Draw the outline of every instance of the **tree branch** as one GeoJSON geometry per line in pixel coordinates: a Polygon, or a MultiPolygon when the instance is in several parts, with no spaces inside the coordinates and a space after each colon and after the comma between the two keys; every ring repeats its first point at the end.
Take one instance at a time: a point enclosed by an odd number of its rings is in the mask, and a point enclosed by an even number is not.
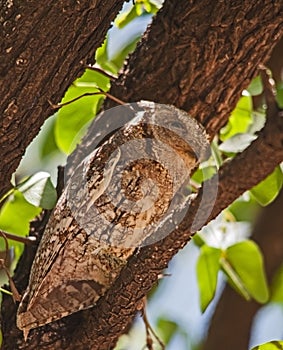
{"type": "MultiPolygon", "coordinates": [[[[263,306],[255,302],[248,302],[237,293],[227,284],[217,305],[210,324],[207,337],[203,346],[204,350],[225,349],[235,350],[248,348],[250,338],[251,328],[255,314],[263,306]]],[[[283,193],[282,189],[279,195],[269,206],[262,209],[255,223],[251,237],[259,246],[263,254],[265,263],[265,269],[269,283],[271,283],[275,273],[282,263],[283,242],[282,235],[283,218],[281,214],[283,203],[283,193]]],[[[267,65],[272,71],[272,75],[278,84],[282,79],[280,74],[283,67],[283,64],[280,53],[283,48],[283,36],[274,49],[267,65]]],[[[274,104],[274,96],[271,95],[272,100],[270,104],[274,104]]],[[[260,95],[259,99],[263,98],[260,95]]]]}
{"type": "Polygon", "coordinates": [[[151,246],[142,248],[138,254],[132,257],[114,285],[107,293],[105,297],[101,298],[93,310],[87,310],[83,316],[88,318],[87,328],[80,328],[79,334],[76,333],[76,339],[72,338],[73,350],[87,339],[94,339],[92,348],[101,350],[112,348],[117,339],[117,335],[121,334],[131,321],[143,298],[149,291],[171,259],[188,241],[192,234],[190,230],[197,211],[200,220],[204,225],[214,218],[244,192],[252,187],[262,180],[273,171],[274,167],[283,161],[283,113],[278,111],[253,143],[247,149],[221,168],[219,174],[219,183],[217,195],[211,215],[207,218],[207,211],[210,195],[214,190],[215,178],[208,181],[205,193],[200,192],[191,205],[182,222],[177,229],[160,242],[151,246]],[[203,217],[208,219],[203,222],[203,217]],[[203,195],[205,197],[202,205],[203,195]]]}
{"type": "MultiPolygon", "coordinates": [[[[157,17],[142,43],[130,59],[124,71],[125,75],[119,78],[111,93],[125,100],[153,99],[160,103],[171,103],[184,108],[206,125],[209,134],[213,136],[225,122],[230,112],[234,107],[242,91],[257,72],[257,64],[265,62],[272,48],[283,33],[282,17],[283,5],[281,1],[265,1],[260,4],[256,1],[230,1],[218,3],[179,0],[165,2],[164,8],[157,17]]],[[[53,324],[32,331],[28,344],[18,337],[18,344],[21,349],[112,349],[119,335],[125,331],[139,307],[143,297],[157,280],[158,275],[167,265],[174,254],[187,243],[191,235],[189,230],[203,195],[209,197],[209,191],[200,194],[190,207],[185,219],[179,227],[162,241],[140,250],[139,254],[133,256],[113,286],[93,309],[80,312],[53,324]]],[[[283,134],[282,123],[277,112],[276,123],[268,124],[257,140],[244,152],[222,168],[219,175],[219,191],[210,220],[242,193],[268,175],[283,158],[282,144],[283,134]]],[[[12,349],[9,345],[7,339],[4,349],[12,349]]],[[[204,204],[210,206],[210,201],[206,198],[204,204]]],[[[10,328],[10,336],[16,329],[10,328]]],[[[211,180],[212,185],[210,189],[214,191],[214,184],[211,180]]],[[[205,206],[201,211],[206,214],[205,206]]]]}
{"type": "Polygon", "coordinates": [[[2,0],[0,8],[1,27],[3,40],[0,50],[0,75],[1,79],[0,90],[1,99],[0,106],[0,144],[1,154],[0,171],[1,177],[0,198],[10,187],[11,175],[16,169],[28,145],[38,133],[46,118],[54,113],[47,100],[60,101],[68,87],[78,76],[82,74],[87,63],[93,63],[95,50],[101,45],[113,20],[123,4],[123,0],[113,1],[78,1],[70,0],[60,1],[52,0],[45,4],[35,0],[29,1],[25,0],[11,2],[2,0]]]}
{"type": "Polygon", "coordinates": [[[282,35],[282,3],[278,1],[265,1],[260,4],[256,1],[238,1],[212,2],[208,0],[196,1],[179,0],[181,1],[166,1],[145,36],[132,55],[116,83],[112,86],[111,93],[125,101],[131,102],[143,99],[153,100],[159,103],[169,103],[185,110],[205,126],[209,135],[214,136],[225,123],[240,97],[242,91],[258,73],[258,65],[266,62],[274,46],[279,40],[282,35]]]}
{"type": "MultiPolygon", "coordinates": [[[[258,65],[266,63],[273,48],[280,39],[283,33],[282,12],[282,3],[278,1],[265,1],[260,7],[257,1],[244,1],[217,3],[206,0],[198,1],[166,1],[134,52],[129,58],[117,81],[112,82],[110,93],[125,102],[135,102],[143,99],[172,105],[185,110],[205,126],[211,139],[227,121],[229,116],[240,97],[242,92],[259,72],[258,65]]],[[[82,154],[89,154],[93,149],[93,141],[97,143],[109,134],[108,128],[116,122],[103,116],[103,120],[98,116],[92,125],[89,134],[97,135],[96,140],[84,141],[80,149],[74,156],[81,159],[82,154]]],[[[107,99],[104,109],[113,108],[113,101],[107,99]]],[[[123,123],[129,122],[129,118],[124,115],[123,123]]]]}
{"type": "MultiPolygon", "coordinates": [[[[226,285],[215,311],[212,319],[207,338],[204,344],[203,350],[215,350],[213,349],[224,350],[228,349],[230,350],[247,349],[249,344],[251,328],[255,314],[262,306],[254,301],[248,302],[238,294],[228,285],[226,285]]],[[[282,214],[283,200],[283,191],[282,191],[274,202],[267,207],[263,209],[255,224],[252,235],[252,237],[259,245],[265,258],[265,266],[269,283],[270,283],[276,271],[282,263],[282,257],[283,245],[282,234],[283,218],[282,214]]]]}

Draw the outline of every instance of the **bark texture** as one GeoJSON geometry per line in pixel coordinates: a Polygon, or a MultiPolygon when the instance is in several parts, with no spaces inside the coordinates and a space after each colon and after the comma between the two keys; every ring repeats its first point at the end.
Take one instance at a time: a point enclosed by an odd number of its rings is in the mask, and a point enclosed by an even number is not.
{"type": "Polygon", "coordinates": [[[196,1],[179,0],[181,1],[166,1],[163,7],[138,47],[131,57],[111,92],[122,99],[129,102],[147,99],[160,103],[170,103],[187,111],[205,126],[208,133],[213,135],[225,124],[230,113],[239,99],[242,89],[247,87],[252,78],[258,73],[258,65],[266,63],[275,43],[279,40],[282,34],[282,3],[275,1],[264,1],[260,3],[253,1],[221,1],[213,2],[208,0],[196,1]],[[142,65],[139,61],[143,56],[142,65]]]}
{"type": "MultiPolygon", "coordinates": [[[[208,183],[204,193],[200,192],[198,196],[191,206],[184,219],[177,229],[163,240],[154,245],[144,248],[130,260],[118,279],[104,297],[100,299],[94,309],[82,313],[81,317],[87,317],[87,325],[76,334],[76,339],[72,338],[73,347],[69,349],[83,348],[81,344],[88,339],[93,338],[92,349],[111,349],[117,341],[117,334],[122,333],[132,319],[135,311],[139,309],[144,295],[150,290],[153,284],[157,282],[158,276],[167,265],[171,258],[187,243],[191,236],[191,226],[197,211],[200,218],[205,218],[209,209],[209,200],[214,190],[215,177],[208,183]]],[[[245,151],[222,168],[219,174],[219,183],[218,192],[211,215],[204,223],[209,222],[246,190],[256,184],[274,169],[274,166],[283,160],[283,133],[282,114],[274,112],[273,118],[257,140],[245,151]],[[241,176],[234,177],[235,172],[241,176]],[[249,175],[253,172],[253,176],[249,175]]]]}
{"type": "MultiPolygon", "coordinates": [[[[167,1],[134,54],[130,57],[126,66],[111,92],[116,96],[129,102],[144,99],[173,104],[186,110],[205,125],[209,134],[213,136],[225,122],[240,96],[241,92],[258,72],[258,64],[266,62],[272,49],[283,33],[283,1],[237,1],[213,2],[206,0],[200,1],[174,0],[167,1]]],[[[191,236],[190,227],[201,201],[203,215],[210,204],[209,191],[213,191],[215,183],[211,180],[205,193],[200,192],[179,228],[163,240],[154,245],[144,248],[132,258],[112,287],[93,309],[78,313],[48,326],[37,329],[31,333],[30,339],[25,343],[14,326],[5,327],[4,349],[112,349],[121,333],[125,331],[141,305],[143,297],[157,280],[159,273],[165,268],[172,257],[187,243],[191,236]]],[[[40,68],[31,64],[37,77],[44,76],[45,90],[41,87],[42,96],[38,93],[39,85],[29,92],[30,99],[35,99],[38,111],[31,120],[27,118],[31,104],[22,98],[15,101],[10,96],[3,108],[6,113],[4,126],[6,141],[11,151],[5,153],[13,165],[6,161],[1,170],[4,185],[9,179],[9,175],[17,164],[26,145],[26,131],[19,135],[20,124],[24,131],[34,123],[36,132],[47,115],[51,112],[46,101],[51,98],[55,103],[61,96],[63,91],[81,69],[80,63],[82,50],[86,61],[93,56],[93,48],[83,27],[77,27],[71,33],[75,38],[80,30],[84,33],[85,44],[74,48],[63,41],[56,63],[48,70],[56,83],[51,84],[40,68]],[[68,64],[58,77],[58,69],[62,52],[67,46],[70,50],[68,64]],[[13,119],[17,113],[12,112],[23,108],[27,111],[17,119],[13,119]],[[17,121],[17,128],[7,137],[8,130],[13,126],[12,119],[17,121]],[[68,70],[72,73],[65,82],[68,70]],[[39,94],[42,102],[38,103],[39,94]],[[44,118],[40,114],[44,110],[44,118]]],[[[222,168],[219,174],[219,190],[212,214],[206,221],[210,220],[246,190],[267,176],[283,158],[283,128],[280,113],[276,108],[270,108],[269,121],[257,140],[244,152],[222,168]]],[[[91,12],[96,10],[98,5],[95,1],[90,8],[91,12]]],[[[45,32],[46,28],[38,25],[36,30],[45,32]]],[[[95,13],[102,19],[102,15],[100,11],[95,13]]],[[[84,14],[89,13],[86,4],[84,14]]],[[[9,308],[6,298],[4,307],[9,308]]],[[[14,77],[18,65],[14,66],[14,77]]],[[[42,44],[45,49],[46,39],[42,44]]],[[[40,48],[38,54],[44,50],[40,48]]]]}
{"type": "Polygon", "coordinates": [[[1,153],[0,174],[1,178],[0,197],[9,189],[11,175],[16,169],[24,153],[26,148],[39,131],[46,118],[54,113],[48,101],[59,102],[67,89],[77,76],[82,74],[87,63],[93,63],[95,50],[100,46],[103,41],[112,21],[122,6],[124,0],[112,1],[93,0],[89,1],[61,0],[53,0],[43,4],[38,1],[0,0],[0,28],[1,32],[0,61],[0,93],[1,97],[0,110],[0,147],[1,153]]]}

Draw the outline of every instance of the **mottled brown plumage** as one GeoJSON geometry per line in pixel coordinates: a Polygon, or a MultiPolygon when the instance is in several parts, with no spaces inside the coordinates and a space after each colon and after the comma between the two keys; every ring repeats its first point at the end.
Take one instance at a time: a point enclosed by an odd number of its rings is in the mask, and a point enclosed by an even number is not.
{"type": "Polygon", "coordinates": [[[40,244],[31,271],[29,285],[18,310],[17,325],[27,335],[30,329],[44,325],[80,310],[93,306],[112,284],[137,247],[141,246],[146,238],[150,238],[159,222],[172,210],[172,199],[188,179],[191,171],[207,151],[208,145],[203,128],[184,112],[170,106],[141,101],[129,108],[135,108],[135,118],[115,133],[81,162],[72,175],[51,216],[40,244]]]}

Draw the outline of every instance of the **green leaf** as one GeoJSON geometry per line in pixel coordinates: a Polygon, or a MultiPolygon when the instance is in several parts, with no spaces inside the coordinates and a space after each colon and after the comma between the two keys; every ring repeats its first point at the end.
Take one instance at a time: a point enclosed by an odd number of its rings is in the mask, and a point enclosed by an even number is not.
{"type": "Polygon", "coordinates": [[[110,62],[112,67],[115,67],[117,73],[121,69],[126,57],[130,54],[128,53],[133,52],[136,46],[138,41],[139,41],[140,37],[138,34],[137,36],[133,37],[131,41],[128,42],[128,45],[125,46],[121,48],[121,50],[117,53],[115,55],[109,62],[110,62]]]}
{"type": "Polygon", "coordinates": [[[16,187],[23,195],[27,201],[35,206],[47,209],[51,209],[55,206],[57,199],[57,195],[56,190],[53,185],[50,178],[50,174],[45,172],[39,172],[29,178],[21,184],[16,187]]]}
{"type": "Polygon", "coordinates": [[[125,27],[125,26],[131,22],[136,18],[138,17],[138,14],[134,5],[128,12],[123,12],[119,15],[117,17],[115,21],[115,25],[119,28],[121,29],[125,27]]]}
{"type": "Polygon", "coordinates": [[[116,68],[113,72],[112,67],[109,68],[107,64],[109,59],[108,57],[108,53],[107,49],[108,45],[108,36],[106,36],[106,38],[101,46],[96,51],[95,56],[95,60],[98,65],[103,69],[112,73],[117,73],[116,68]]]}
{"type": "Polygon", "coordinates": [[[219,149],[218,141],[216,139],[212,141],[211,144],[212,158],[214,162],[217,169],[223,164],[222,153],[219,149]]]}
{"type": "Polygon", "coordinates": [[[152,7],[153,5],[148,1],[144,1],[144,8],[146,12],[151,13],[152,11],[152,7]]]}
{"type": "Polygon", "coordinates": [[[249,127],[247,131],[248,134],[254,135],[260,131],[264,126],[266,122],[266,111],[263,109],[258,109],[257,111],[253,110],[252,115],[253,121],[251,125],[249,127]]]}
{"type": "Polygon", "coordinates": [[[136,18],[144,14],[145,12],[149,14],[154,14],[158,12],[159,7],[155,4],[150,1],[136,1],[136,5],[131,7],[129,10],[118,15],[114,23],[117,27],[121,29],[131,22],[136,18]]]}
{"type": "Polygon", "coordinates": [[[226,253],[226,260],[231,268],[230,272],[224,265],[224,272],[231,278],[237,289],[241,291],[248,300],[250,296],[260,303],[264,303],[268,301],[269,293],[264,269],[263,258],[258,246],[252,240],[245,240],[247,241],[240,242],[227,248],[226,253]],[[245,296],[247,292],[249,296],[245,296]]]}
{"type": "Polygon", "coordinates": [[[280,109],[281,108],[282,110],[283,106],[283,82],[280,82],[277,86],[277,97],[276,95],[277,102],[278,104],[280,109]]]}
{"type": "Polygon", "coordinates": [[[55,115],[51,117],[45,122],[49,122],[48,128],[42,136],[42,139],[40,151],[40,156],[42,160],[46,157],[47,157],[56,152],[60,152],[56,143],[55,136],[55,124],[56,120],[55,115]]]}
{"type": "Polygon", "coordinates": [[[261,94],[263,92],[263,88],[262,81],[260,76],[256,76],[251,82],[247,90],[252,96],[256,96],[261,94]]]}
{"type": "MultiPolygon", "coordinates": [[[[94,118],[100,106],[100,102],[104,99],[104,95],[94,95],[92,96],[86,96],[63,107],[58,111],[55,127],[55,139],[58,146],[64,153],[69,154],[73,151],[76,146],[76,144],[80,142],[82,136],[82,132],[90,120],[94,118]]],[[[95,71],[87,70],[83,76],[75,81],[68,90],[63,99],[62,103],[70,101],[77,97],[81,96],[86,93],[93,93],[98,92],[97,86],[106,92],[109,88],[109,83],[110,79],[102,74],[95,71]]]]}
{"type": "Polygon", "coordinates": [[[237,274],[234,269],[224,256],[221,259],[221,267],[222,271],[227,275],[228,280],[227,280],[230,286],[245,299],[249,301],[250,299],[251,301],[251,297],[249,293],[246,289],[243,283],[240,278],[237,274]]]}
{"type": "Polygon", "coordinates": [[[259,345],[253,348],[252,350],[282,350],[283,348],[283,341],[279,341],[275,340],[273,341],[259,345]]]}
{"type": "Polygon", "coordinates": [[[144,7],[142,3],[138,3],[138,1],[135,6],[136,11],[137,15],[137,16],[141,16],[142,15],[144,11],[144,7]]]}
{"type": "Polygon", "coordinates": [[[232,153],[236,153],[241,152],[250,145],[252,141],[254,141],[257,137],[256,135],[248,134],[247,133],[243,134],[239,133],[234,135],[230,138],[226,140],[219,146],[219,150],[223,152],[232,153]]]}
{"type": "Polygon", "coordinates": [[[194,244],[200,248],[201,247],[205,244],[205,240],[203,238],[201,233],[198,233],[194,235],[192,239],[194,244]]]}
{"type": "Polygon", "coordinates": [[[41,212],[41,208],[36,207],[28,202],[27,202],[22,193],[15,189],[3,206],[0,213],[0,229],[4,231],[21,235],[27,235],[29,232],[29,222],[33,219],[41,212]]]}
{"type": "Polygon", "coordinates": [[[243,133],[247,131],[253,120],[252,117],[252,100],[251,96],[242,96],[233,112],[232,112],[227,125],[221,129],[220,134],[220,138],[223,142],[236,134],[243,133]]]}
{"type": "Polygon", "coordinates": [[[117,74],[120,68],[114,63],[116,62],[111,61],[108,56],[108,35],[101,47],[96,50],[95,59],[95,60],[99,66],[103,69],[112,73],[113,74],[117,74]]]}
{"type": "Polygon", "coordinates": [[[220,264],[221,250],[216,248],[204,245],[200,249],[200,255],[197,262],[197,278],[199,289],[200,301],[201,307],[201,311],[204,312],[209,304],[213,298],[216,290],[218,273],[220,268],[220,264]]]}
{"type": "Polygon", "coordinates": [[[279,165],[278,168],[277,166],[271,175],[270,175],[264,180],[250,190],[250,192],[254,197],[257,201],[257,202],[263,206],[265,206],[271,203],[277,196],[282,186],[283,180],[282,170],[281,169],[279,165]]]}
{"type": "Polygon", "coordinates": [[[157,328],[158,328],[157,332],[160,337],[166,346],[169,343],[175,334],[178,329],[178,325],[174,322],[170,320],[163,318],[159,318],[157,322],[157,328]]]}
{"type": "Polygon", "coordinates": [[[276,273],[273,279],[271,289],[271,299],[269,299],[273,302],[283,303],[283,264],[276,273]]]}
{"type": "Polygon", "coordinates": [[[233,202],[228,208],[228,209],[232,214],[235,217],[236,221],[243,221],[254,222],[255,219],[260,209],[260,207],[256,200],[252,197],[250,197],[249,201],[246,201],[241,198],[233,202]]]}
{"type": "Polygon", "coordinates": [[[199,184],[211,178],[217,171],[217,170],[216,166],[212,166],[208,165],[210,166],[203,166],[205,167],[200,166],[195,172],[192,177],[192,181],[193,180],[199,184]]]}

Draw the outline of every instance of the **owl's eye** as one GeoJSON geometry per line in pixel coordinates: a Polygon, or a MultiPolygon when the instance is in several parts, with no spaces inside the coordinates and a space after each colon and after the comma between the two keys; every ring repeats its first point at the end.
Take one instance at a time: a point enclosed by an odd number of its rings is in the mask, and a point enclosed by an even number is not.
{"type": "Polygon", "coordinates": [[[183,123],[182,123],[178,121],[174,121],[170,123],[169,126],[170,127],[176,129],[183,130],[185,129],[183,123]]]}

